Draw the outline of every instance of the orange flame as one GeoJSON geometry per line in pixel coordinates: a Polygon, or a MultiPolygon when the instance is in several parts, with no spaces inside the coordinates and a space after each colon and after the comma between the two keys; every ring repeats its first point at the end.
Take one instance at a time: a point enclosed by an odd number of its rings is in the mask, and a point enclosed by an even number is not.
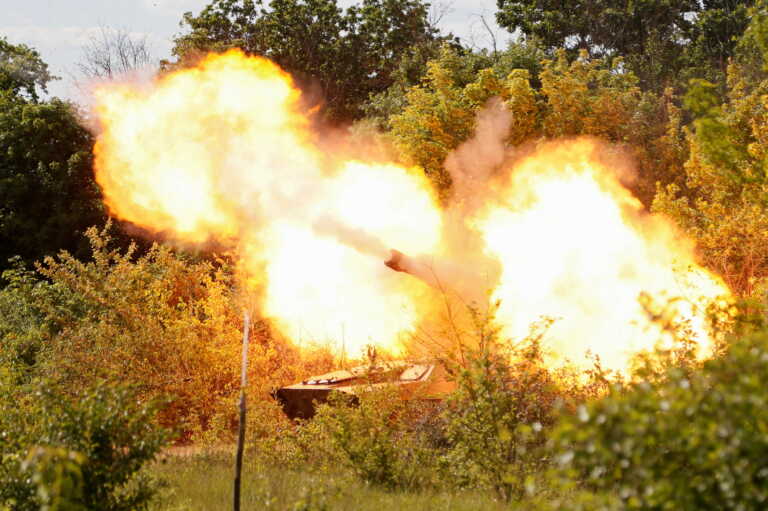
{"type": "MultiPolygon", "coordinates": [[[[456,220],[438,207],[429,184],[418,169],[346,159],[319,146],[299,105],[300,95],[289,76],[271,62],[233,51],[208,57],[196,67],[168,74],[148,88],[114,84],[96,90],[96,113],[102,128],[96,146],[96,175],[111,213],[145,228],[196,244],[212,238],[237,243],[242,265],[262,287],[261,313],[294,342],[327,341],[357,356],[368,343],[398,354],[403,351],[406,341],[420,326],[430,292],[421,282],[383,266],[391,247],[415,255],[446,254],[457,249],[446,240],[456,220]]],[[[690,248],[663,219],[641,216],[639,203],[591,155],[595,148],[591,142],[578,141],[549,146],[516,165],[505,185],[489,183],[484,207],[460,217],[461,228],[477,234],[485,248],[471,260],[502,269],[489,291],[502,302],[497,318],[505,334],[515,339],[525,336],[531,323],[543,315],[558,318],[548,341],[558,363],[566,357],[579,364],[587,350],[601,357],[604,365],[622,371],[633,353],[653,347],[660,334],[651,328],[637,300],[642,292],[658,298],[681,296],[690,300],[677,311],[689,322],[706,353],[710,341],[705,326],[704,307],[728,291],[721,281],[696,265],[690,248]]]]}
{"type": "Polygon", "coordinates": [[[378,343],[392,351],[401,350],[400,338],[413,330],[418,319],[407,288],[419,285],[392,275],[381,263],[389,245],[426,253],[438,245],[441,218],[425,178],[406,168],[337,159],[328,171],[327,157],[312,142],[307,120],[298,110],[299,94],[290,77],[269,61],[233,52],[207,57],[199,66],[162,77],[153,87],[145,90],[126,85],[106,85],[96,91],[97,115],[103,128],[96,145],[96,176],[111,214],[157,232],[165,232],[187,242],[238,239],[244,262],[256,280],[264,282],[263,311],[283,333],[296,341],[330,341],[357,355],[365,344],[378,343]],[[367,239],[353,246],[339,242],[332,231],[362,229],[381,246],[371,247],[367,239]],[[378,258],[364,254],[378,251],[378,258]]]}
{"type": "Polygon", "coordinates": [[[495,205],[486,209],[477,221],[489,253],[501,261],[502,273],[493,295],[501,302],[497,317],[506,336],[517,339],[525,337],[531,324],[545,316],[555,321],[547,334],[547,345],[554,360],[585,364],[584,352],[599,356],[603,367],[620,370],[629,366],[632,356],[641,351],[652,351],[665,336],[660,325],[652,324],[639,298],[647,294],[661,305],[672,308],[678,325],[684,324],[693,340],[697,341],[701,357],[709,354],[712,348],[707,325],[707,307],[729,293],[722,280],[695,264],[691,246],[661,217],[645,215],[641,204],[618,181],[612,172],[592,158],[597,146],[587,139],[563,143],[550,143],[515,166],[510,181],[502,192],[503,207],[495,205]]]}

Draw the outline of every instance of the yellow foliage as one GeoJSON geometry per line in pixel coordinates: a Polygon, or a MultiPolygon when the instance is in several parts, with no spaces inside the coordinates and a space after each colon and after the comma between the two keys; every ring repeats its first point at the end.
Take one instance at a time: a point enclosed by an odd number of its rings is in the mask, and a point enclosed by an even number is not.
{"type": "Polygon", "coordinates": [[[508,111],[512,114],[507,142],[511,148],[538,139],[588,135],[600,137],[625,146],[638,164],[640,178],[634,185],[642,201],[650,202],[657,181],[672,182],[687,154],[683,148],[679,113],[672,104],[671,92],[661,97],[641,93],[635,77],[622,69],[623,63],[618,59],[611,64],[599,59],[592,60],[584,53],[570,63],[564,52],[559,52],[554,59],[542,61],[543,69],[540,75],[541,89],[534,89],[529,71],[515,68],[505,77],[499,77],[499,71],[492,68],[481,70],[468,82],[465,59],[450,48],[444,48],[439,58],[430,62],[424,83],[407,91],[405,110],[390,119],[391,133],[396,145],[408,163],[420,166],[432,180],[444,200],[450,195],[451,180],[443,165],[446,157],[472,134],[478,113],[494,96],[502,98],[508,111]]]}
{"type": "Polygon", "coordinates": [[[549,138],[578,135],[592,135],[613,140],[622,140],[628,135],[627,130],[640,98],[640,91],[636,84],[635,76],[620,71],[621,61],[617,59],[610,67],[603,60],[590,60],[585,52],[581,53],[580,57],[569,63],[564,51],[559,51],[555,60],[545,62],[541,76],[542,88],[541,92],[546,104],[543,125],[543,134],[549,138]]]}
{"type": "Polygon", "coordinates": [[[405,94],[408,105],[402,113],[392,117],[391,123],[395,144],[410,164],[420,165],[442,194],[450,187],[450,178],[443,167],[445,157],[471,134],[476,110],[490,98],[501,93],[504,87],[490,69],[481,71],[476,80],[465,87],[457,86],[458,76],[462,71],[460,56],[453,50],[447,47],[442,50],[439,58],[429,62],[424,84],[412,88],[405,94]]]}
{"type": "Polygon", "coordinates": [[[685,165],[686,193],[676,184],[660,187],[652,209],[672,217],[696,242],[704,263],[720,274],[735,291],[747,295],[764,286],[768,275],[768,210],[765,203],[768,198],[768,183],[765,172],[768,156],[768,80],[753,87],[743,81],[739,68],[733,67],[729,70],[729,87],[728,100],[722,107],[717,121],[723,128],[717,134],[717,141],[705,131],[689,133],[690,157],[685,165]],[[711,148],[723,147],[719,144],[747,149],[744,155],[730,161],[732,168],[726,168],[722,162],[714,163],[711,148]]]}
{"type": "MultiPolygon", "coordinates": [[[[91,229],[87,233],[92,249],[92,261],[81,261],[64,252],[38,266],[39,273],[45,278],[27,292],[17,292],[16,307],[38,309],[43,334],[33,374],[68,389],[89,388],[103,381],[116,381],[137,385],[141,399],[168,397],[169,403],[161,417],[164,422],[187,432],[208,426],[215,416],[235,414],[234,402],[239,390],[242,314],[245,299],[240,293],[225,262],[191,261],[167,247],[153,245],[146,254],[136,258],[133,247],[126,252],[111,248],[109,234],[91,229]]],[[[249,376],[249,392],[259,399],[266,399],[272,388],[327,369],[333,361],[326,353],[303,357],[292,345],[272,335],[266,322],[257,320],[251,332],[249,376]]],[[[4,332],[8,340],[13,341],[14,332],[4,332]]]]}
{"type": "Polygon", "coordinates": [[[513,146],[520,145],[537,134],[540,114],[536,94],[530,83],[530,73],[523,69],[512,70],[507,79],[505,92],[503,96],[506,100],[506,106],[513,114],[509,134],[509,143],[513,146]]]}

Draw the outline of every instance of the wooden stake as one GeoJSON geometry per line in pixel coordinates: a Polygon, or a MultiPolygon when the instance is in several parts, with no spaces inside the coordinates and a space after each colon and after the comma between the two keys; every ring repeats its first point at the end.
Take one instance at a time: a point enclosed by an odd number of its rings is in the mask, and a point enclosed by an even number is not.
{"type": "Polygon", "coordinates": [[[249,313],[245,310],[244,315],[243,342],[241,368],[241,383],[239,407],[238,441],[237,448],[234,487],[234,511],[240,511],[241,505],[241,481],[243,457],[246,423],[246,398],[248,354],[250,319],[249,313]]]}

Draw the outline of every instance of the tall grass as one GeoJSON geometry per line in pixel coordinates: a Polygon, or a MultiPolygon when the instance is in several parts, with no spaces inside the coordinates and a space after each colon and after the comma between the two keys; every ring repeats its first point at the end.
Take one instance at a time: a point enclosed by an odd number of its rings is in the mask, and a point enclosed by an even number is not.
{"type": "MultiPolygon", "coordinates": [[[[284,469],[246,460],[243,475],[242,508],[249,510],[309,510],[401,511],[409,509],[450,510],[454,511],[509,509],[504,503],[496,499],[492,492],[467,492],[457,493],[445,491],[390,492],[364,484],[347,472],[313,472],[310,467],[302,471],[284,469]]],[[[214,511],[231,509],[233,472],[233,459],[231,455],[216,454],[168,455],[149,469],[152,475],[166,481],[166,487],[162,495],[152,506],[152,511],[214,511]]]]}

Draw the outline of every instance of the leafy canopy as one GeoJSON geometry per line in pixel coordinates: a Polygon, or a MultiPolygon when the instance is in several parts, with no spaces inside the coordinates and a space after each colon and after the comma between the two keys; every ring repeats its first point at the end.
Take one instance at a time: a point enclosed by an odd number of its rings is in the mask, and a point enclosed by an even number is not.
{"type": "Polygon", "coordinates": [[[7,267],[8,258],[18,255],[27,260],[36,260],[65,248],[82,256],[82,235],[89,226],[103,221],[104,211],[100,201],[100,193],[93,178],[91,149],[93,141],[91,134],[81,125],[72,106],[57,99],[45,102],[27,100],[10,90],[0,91],[0,269],[7,267]]]}
{"type": "Polygon", "coordinates": [[[47,83],[57,78],[50,74],[47,65],[41,58],[37,51],[23,44],[15,45],[8,42],[6,38],[0,37],[0,91],[10,91],[13,95],[20,94],[34,101],[39,100],[39,92],[47,92],[47,83]]]}
{"type": "Polygon", "coordinates": [[[214,0],[197,15],[187,12],[181,23],[190,31],[176,39],[173,54],[183,61],[200,53],[238,47],[250,54],[268,57],[292,74],[306,90],[318,85],[329,118],[337,120],[356,118],[362,114],[362,104],[370,94],[382,92],[393,83],[400,59],[436,39],[437,32],[428,21],[428,5],[419,0],[366,0],[345,10],[339,7],[336,0],[273,0],[265,7],[261,1],[243,0],[214,0]]]}
{"type": "Polygon", "coordinates": [[[675,107],[671,91],[661,95],[641,92],[634,74],[624,71],[620,60],[592,59],[584,52],[575,59],[562,50],[549,60],[537,49],[523,45],[510,48],[495,62],[445,46],[438,57],[428,62],[426,75],[421,84],[405,89],[402,108],[395,110],[389,118],[390,133],[403,158],[410,164],[420,165],[444,198],[450,195],[452,183],[444,164],[448,155],[470,136],[474,129],[478,112],[494,97],[501,97],[512,117],[506,142],[511,149],[539,139],[585,135],[598,137],[620,145],[633,156],[638,165],[640,178],[631,184],[634,192],[646,203],[651,203],[657,180],[666,183],[676,181],[679,167],[687,156],[680,126],[680,111],[675,107]]]}
{"type": "Polygon", "coordinates": [[[92,135],[80,123],[74,106],[57,99],[42,102],[37,94],[46,91],[46,84],[53,78],[37,52],[23,45],[13,45],[0,38],[0,270],[6,268],[8,259],[13,256],[20,256],[28,260],[40,259],[63,248],[81,254],[82,234],[87,227],[103,221],[104,215],[99,192],[92,175],[92,135]]]}
{"type": "Polygon", "coordinates": [[[564,2],[553,0],[497,0],[497,19],[500,25],[512,32],[519,30],[528,37],[538,39],[548,48],[567,48],[588,50],[593,56],[622,56],[644,86],[659,91],[669,85],[683,85],[686,76],[707,76],[711,78],[725,70],[728,60],[734,53],[737,41],[749,22],[748,9],[754,0],[712,0],[701,2],[694,0],[607,0],[564,2]]]}

